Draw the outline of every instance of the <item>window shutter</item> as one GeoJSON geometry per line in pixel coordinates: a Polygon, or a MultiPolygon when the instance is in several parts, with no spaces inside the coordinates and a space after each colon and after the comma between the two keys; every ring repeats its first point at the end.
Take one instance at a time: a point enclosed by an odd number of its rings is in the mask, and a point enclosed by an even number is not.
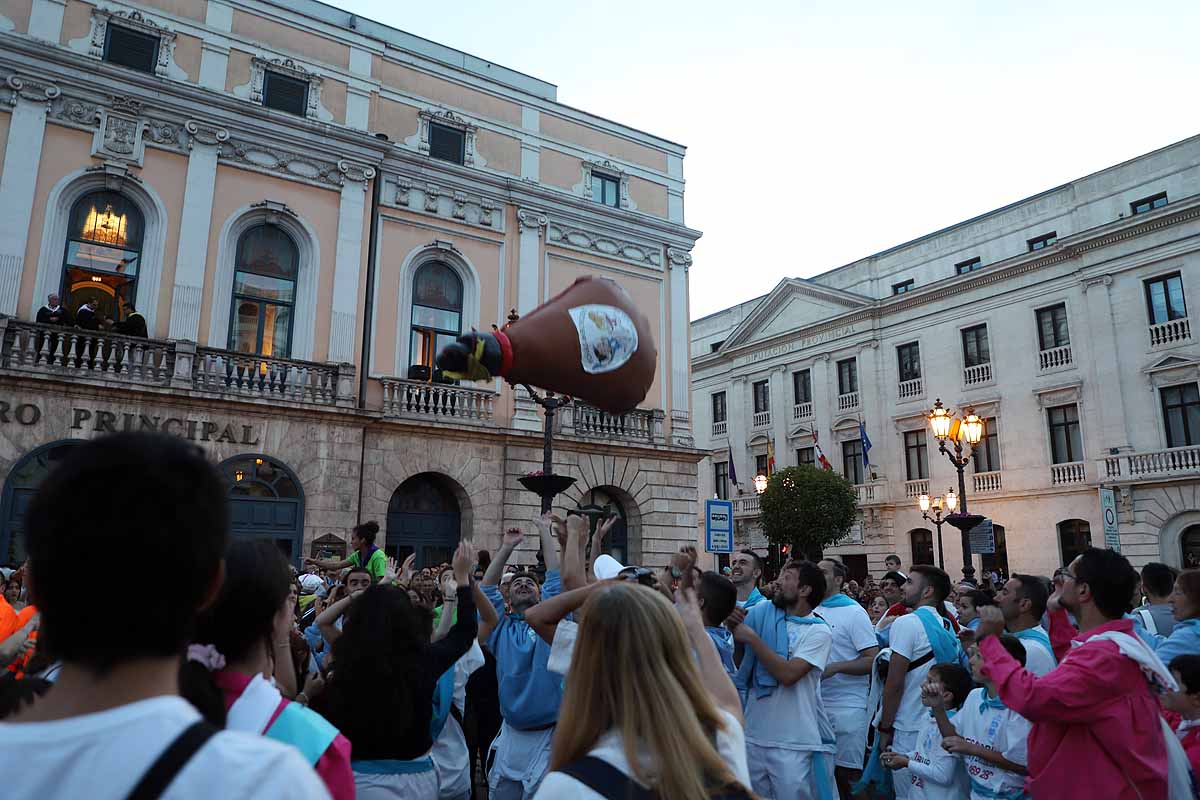
{"type": "Polygon", "coordinates": [[[301,116],[306,116],[307,106],[307,95],[309,86],[307,82],[269,71],[264,75],[264,95],[263,104],[270,108],[301,116]]]}
{"type": "Polygon", "coordinates": [[[108,62],[151,74],[155,73],[158,56],[159,38],[115,25],[110,24],[107,29],[107,39],[104,60],[108,62]]]}
{"type": "Polygon", "coordinates": [[[465,138],[463,131],[436,124],[430,123],[430,156],[436,158],[459,164],[464,164],[464,156],[465,138]]]}

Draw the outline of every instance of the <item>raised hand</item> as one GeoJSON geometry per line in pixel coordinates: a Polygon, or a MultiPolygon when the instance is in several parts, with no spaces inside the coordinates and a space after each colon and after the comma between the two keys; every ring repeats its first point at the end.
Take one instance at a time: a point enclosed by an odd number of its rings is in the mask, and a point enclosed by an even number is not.
{"type": "Polygon", "coordinates": [[[399,574],[399,581],[406,584],[410,582],[414,569],[416,556],[415,552],[405,558],[399,574]]]}
{"type": "Polygon", "coordinates": [[[607,535],[620,519],[616,514],[605,519],[598,524],[594,536],[594,541],[598,542],[602,542],[605,536],[607,535]]]}
{"type": "Polygon", "coordinates": [[[924,705],[930,708],[945,708],[945,703],[944,694],[945,690],[941,681],[929,681],[921,685],[921,698],[924,705]]]}
{"type": "Polygon", "coordinates": [[[696,593],[690,589],[681,589],[675,592],[675,606],[686,628],[691,634],[704,634],[704,622],[696,593]]]}
{"type": "Polygon", "coordinates": [[[459,586],[468,586],[471,578],[471,572],[475,559],[475,548],[470,542],[461,541],[453,556],[452,565],[454,579],[459,586]]]}
{"type": "Polygon", "coordinates": [[[989,635],[999,635],[1005,631],[1005,622],[1003,613],[998,606],[991,605],[982,607],[978,609],[980,621],[976,634],[976,640],[980,640],[989,635]]]}
{"type": "Polygon", "coordinates": [[[388,556],[386,559],[385,573],[383,579],[384,585],[391,585],[398,578],[400,568],[399,563],[394,557],[388,556]]]}
{"type": "Polygon", "coordinates": [[[503,534],[502,545],[515,548],[521,544],[524,540],[524,534],[519,528],[510,528],[503,534]]]}

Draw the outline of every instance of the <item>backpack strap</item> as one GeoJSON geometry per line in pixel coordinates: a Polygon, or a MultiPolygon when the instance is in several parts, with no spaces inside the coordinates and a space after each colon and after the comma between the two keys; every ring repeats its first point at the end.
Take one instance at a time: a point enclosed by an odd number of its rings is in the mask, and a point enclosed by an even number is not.
{"type": "Polygon", "coordinates": [[[158,800],[191,759],[219,729],[202,719],[197,721],[183,731],[159,756],[142,777],[127,797],[127,800],[158,800]]]}
{"type": "Polygon", "coordinates": [[[1139,617],[1143,628],[1148,632],[1152,634],[1159,635],[1157,624],[1149,610],[1144,608],[1134,609],[1133,613],[1139,617]]]}
{"type": "Polygon", "coordinates": [[[557,771],[578,781],[608,800],[657,800],[658,795],[642,787],[624,773],[604,760],[589,755],[563,766],[557,771]]]}

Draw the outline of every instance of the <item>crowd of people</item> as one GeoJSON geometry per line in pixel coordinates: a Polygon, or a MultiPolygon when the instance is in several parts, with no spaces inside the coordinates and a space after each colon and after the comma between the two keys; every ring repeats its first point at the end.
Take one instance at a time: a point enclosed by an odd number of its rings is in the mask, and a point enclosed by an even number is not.
{"type": "Polygon", "coordinates": [[[28,563],[0,574],[0,774],[12,798],[403,798],[407,800],[807,798],[1059,798],[1176,800],[1192,796],[1200,756],[1200,572],[1147,563],[1139,572],[1114,550],[1089,549],[1050,577],[1026,574],[954,583],[943,570],[887,557],[883,577],[857,582],[837,558],[787,560],[768,582],[762,557],[748,550],[732,554],[727,570],[704,571],[694,548],[684,547],[661,569],[622,564],[602,550],[613,521],[541,514],[527,531],[539,544],[538,562],[517,566],[527,532],[510,528],[493,554],[462,543],[447,563],[420,567],[385,556],[373,521],[354,528],[349,558],[309,559],[295,568],[271,540],[231,539],[224,481],[194,444],[163,435],[119,434],[74,447],[39,488],[24,517],[28,563]],[[136,608],[117,609],[95,586],[95,567],[118,557],[139,593],[136,608]]]}

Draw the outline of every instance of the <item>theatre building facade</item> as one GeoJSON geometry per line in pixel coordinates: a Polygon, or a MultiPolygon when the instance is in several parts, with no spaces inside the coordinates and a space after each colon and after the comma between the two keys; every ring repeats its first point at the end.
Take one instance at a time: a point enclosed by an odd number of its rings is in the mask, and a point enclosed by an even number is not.
{"type": "MultiPolygon", "coordinates": [[[[347,553],[350,530],[359,520],[378,520],[388,552],[427,564],[447,560],[460,537],[494,550],[507,526],[529,527],[539,501],[517,479],[542,467],[543,416],[525,392],[502,383],[456,384],[433,368],[433,354],[456,336],[525,314],[584,275],[607,276],[623,286],[652,323],[659,355],[654,383],[640,408],[619,417],[576,403],[557,414],[553,469],[576,479],[555,508],[614,512],[623,518],[606,546],[622,561],[658,565],[695,536],[696,462],[690,423],[687,285],[691,249],[700,234],[683,224],[683,146],[558,103],[554,85],[313,1],[163,0],[139,4],[66,0],[0,0],[0,563],[20,562],[22,516],[40,480],[76,443],[118,431],[157,431],[197,442],[227,477],[236,535],[272,539],[291,556],[347,553]]],[[[533,564],[530,544],[516,558],[533,564]]]]}

